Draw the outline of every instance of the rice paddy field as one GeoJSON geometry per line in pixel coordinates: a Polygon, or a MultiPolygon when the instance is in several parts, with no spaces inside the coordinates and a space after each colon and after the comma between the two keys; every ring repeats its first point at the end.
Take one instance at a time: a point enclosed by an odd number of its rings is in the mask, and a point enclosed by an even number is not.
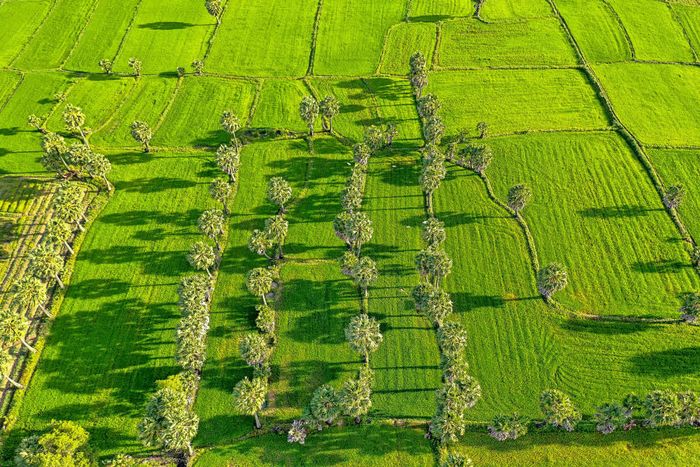
{"type": "MultiPolygon", "coordinates": [[[[700,235],[700,4],[695,0],[278,0],[224,1],[219,23],[198,0],[0,0],[0,273],[20,275],[27,251],[48,222],[47,205],[55,180],[42,164],[41,134],[27,124],[29,114],[68,138],[61,115],[70,103],[84,110],[91,146],[111,161],[114,190],[94,212],[71,265],[70,280],[38,340],[38,351],[22,380],[26,389],[4,393],[0,463],[11,466],[19,441],[59,420],[76,421],[90,433],[90,446],[100,463],[122,453],[145,459],[160,454],[140,441],[137,426],[159,381],[180,371],[175,360],[179,278],[192,271],[185,254],[200,237],[196,219],[214,205],[208,186],[217,175],[216,148],[230,139],[219,123],[225,109],[239,116],[244,145],[212,300],[206,356],[194,407],[200,421],[191,466],[315,465],[442,466],[443,450],[425,436],[442,381],[441,356],[431,324],[417,313],[410,293],[419,280],[414,257],[424,247],[420,228],[427,214],[420,181],[423,132],[408,74],[410,56],[419,49],[427,58],[428,82],[425,91],[439,97],[446,142],[460,134],[493,150],[485,178],[452,163],[434,198],[434,213],[445,225],[452,271],[443,285],[455,304],[452,318],[468,331],[466,358],[484,396],[467,414],[467,433],[449,449],[488,466],[693,465],[700,463],[700,438],[695,427],[622,430],[607,436],[595,432],[593,417],[600,404],[659,389],[700,391],[700,333],[697,326],[679,321],[684,295],[700,291],[700,274],[690,257],[700,235]],[[369,292],[368,313],[379,321],[384,338],[370,362],[375,374],[371,410],[362,424],[346,423],[310,434],[304,445],[287,443],[286,429],[305,412],[315,388],[326,383],[338,389],[362,367],[362,359],[348,347],[343,330],[359,309],[357,288],[337,264],[346,247],[332,229],[353,160],[352,147],[371,125],[395,125],[399,133],[392,146],[375,154],[369,162],[363,207],[375,231],[362,251],[376,260],[380,276],[369,292]],[[278,211],[265,197],[269,178],[285,177],[294,191],[286,212],[289,230],[272,303],[277,312],[276,342],[261,430],[233,408],[232,387],[251,372],[239,354],[239,338],[255,329],[255,298],[245,289],[246,272],[269,262],[248,248],[250,234],[278,211]],[[582,427],[573,433],[537,427],[518,440],[499,443],[485,429],[495,415],[517,413],[539,420],[539,395],[548,387],[567,392],[583,415],[582,427]],[[313,138],[298,112],[301,99],[335,96],[341,105],[330,133],[317,122],[313,138]],[[535,267],[555,261],[568,268],[569,285],[548,304],[538,292],[535,267]],[[519,222],[505,206],[510,187],[525,183],[534,193],[519,222]],[[130,124],[139,119],[153,128],[152,152],[145,154],[130,133],[130,124]],[[664,190],[681,183],[687,196],[675,211],[663,205],[664,190]],[[105,74],[98,63],[104,58],[114,62],[114,73],[105,74]],[[141,76],[132,76],[131,57],[143,62],[141,76]],[[488,135],[476,141],[479,122],[488,123],[488,135]],[[203,72],[195,73],[194,61],[203,61],[203,72]]],[[[0,306],[6,304],[7,281],[3,279],[0,306]]]]}

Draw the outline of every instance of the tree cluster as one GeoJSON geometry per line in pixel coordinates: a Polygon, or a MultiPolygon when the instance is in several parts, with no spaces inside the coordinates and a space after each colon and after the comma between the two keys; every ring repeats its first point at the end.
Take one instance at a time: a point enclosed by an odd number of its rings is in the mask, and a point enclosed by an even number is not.
{"type": "Polygon", "coordinates": [[[340,113],[340,102],[333,96],[329,95],[324,97],[319,103],[314,96],[309,95],[304,97],[300,103],[299,108],[299,114],[301,118],[306,124],[309,130],[309,135],[313,138],[315,129],[315,123],[320,115],[322,127],[324,131],[333,132],[333,118],[340,113]]]}

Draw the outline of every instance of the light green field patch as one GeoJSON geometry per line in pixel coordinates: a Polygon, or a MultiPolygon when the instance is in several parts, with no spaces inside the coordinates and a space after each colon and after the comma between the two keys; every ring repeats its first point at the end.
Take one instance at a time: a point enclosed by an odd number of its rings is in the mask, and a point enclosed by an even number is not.
{"type": "Polygon", "coordinates": [[[405,2],[401,0],[385,0],[378,2],[347,0],[336,0],[332,2],[325,2],[322,10],[316,43],[316,50],[314,66],[314,73],[320,75],[358,75],[374,73],[379,62],[386,34],[391,26],[403,19],[405,11],[405,2]]]}
{"type": "Polygon", "coordinates": [[[287,442],[286,435],[269,434],[227,446],[220,446],[207,451],[193,464],[200,467],[215,467],[246,466],[253,467],[286,465],[303,466],[313,466],[328,465],[352,467],[360,465],[370,467],[402,466],[419,467],[432,467],[434,463],[434,456],[429,443],[424,440],[424,428],[398,428],[375,422],[370,425],[336,427],[317,433],[310,434],[305,445],[287,442]]]}
{"type": "Polygon", "coordinates": [[[533,200],[523,213],[531,228],[542,265],[557,261],[568,267],[570,284],[557,298],[570,307],[594,314],[674,318],[678,316],[681,294],[698,289],[700,279],[690,266],[681,239],[643,168],[620,138],[613,133],[593,134],[543,135],[497,139],[489,143],[496,154],[490,172],[497,195],[504,201],[510,187],[523,182],[533,190],[533,200]]]}
{"type": "Polygon", "coordinates": [[[474,18],[448,22],[443,25],[439,53],[439,66],[444,68],[504,66],[563,65],[576,65],[578,60],[557,19],[530,20],[526,22],[508,23],[495,23],[487,24],[474,18]]]}
{"type": "Polygon", "coordinates": [[[392,123],[396,125],[398,132],[396,147],[415,149],[422,145],[422,131],[415,107],[415,102],[412,89],[407,80],[399,79],[389,79],[385,77],[377,77],[364,80],[376,103],[376,111],[382,118],[382,123],[392,123]]]}
{"type": "Polygon", "coordinates": [[[299,107],[302,97],[311,94],[302,81],[296,80],[265,80],[262,86],[262,90],[253,117],[252,126],[260,128],[290,129],[300,131],[307,131],[307,126],[299,115],[299,107]]]}
{"type": "Polygon", "coordinates": [[[626,60],[632,57],[624,34],[609,5],[605,0],[557,0],[557,6],[587,59],[594,62],[626,60]]]}
{"type": "Polygon", "coordinates": [[[15,0],[11,1],[6,1],[0,8],[0,21],[3,31],[2,47],[0,47],[0,66],[8,66],[11,62],[22,49],[33,33],[40,24],[48,11],[50,6],[50,0],[15,0]]]}
{"type": "Polygon", "coordinates": [[[697,84],[700,79],[700,69],[691,66],[636,64],[627,64],[595,65],[615,109],[623,123],[644,143],[655,145],[700,145],[700,88],[697,84]]]}
{"type": "Polygon", "coordinates": [[[168,105],[173,98],[174,92],[177,85],[177,80],[173,78],[141,77],[124,100],[115,110],[110,120],[104,124],[102,128],[94,134],[91,140],[99,146],[125,147],[138,145],[130,135],[130,124],[136,120],[145,121],[154,129],[161,119],[168,105]]]}
{"type": "Polygon", "coordinates": [[[27,117],[32,114],[42,117],[48,115],[51,110],[57,103],[52,97],[58,92],[66,90],[68,83],[68,79],[64,74],[50,73],[26,73],[22,82],[12,95],[11,99],[0,109],[0,174],[11,173],[44,172],[43,168],[39,162],[39,155],[41,151],[40,143],[41,139],[39,134],[28,126],[27,117]]]}
{"type": "Polygon", "coordinates": [[[621,19],[629,35],[635,50],[636,58],[644,60],[679,61],[690,62],[694,61],[692,52],[681,27],[675,20],[667,4],[654,0],[608,0],[621,19]]]}
{"type": "Polygon", "coordinates": [[[128,61],[131,56],[141,60],[143,64],[143,73],[150,74],[167,72],[174,73],[179,66],[189,70],[193,61],[203,59],[215,22],[201,3],[188,0],[169,0],[166,8],[160,0],[142,0],[132,26],[125,39],[123,47],[115,64],[115,71],[130,72],[128,61]]]}
{"type": "Polygon", "coordinates": [[[700,53],[700,3],[695,3],[695,6],[681,5],[683,4],[674,5],[673,8],[690,41],[692,46],[696,53],[700,53]]]}
{"type": "Polygon", "coordinates": [[[248,81],[193,76],[185,78],[172,106],[154,140],[155,145],[172,146],[215,146],[227,142],[230,138],[222,129],[220,123],[220,117],[225,110],[233,111],[245,124],[255,90],[254,84],[248,81]]]}
{"type": "Polygon", "coordinates": [[[484,0],[480,16],[489,21],[507,20],[533,18],[552,16],[553,12],[546,0],[484,0]]]}
{"type": "Polygon", "coordinates": [[[22,77],[19,73],[12,71],[0,71],[0,112],[15,92],[18,85],[21,81],[22,77]]]}
{"type": "Polygon", "coordinates": [[[96,72],[100,70],[99,63],[100,59],[114,59],[124,35],[133,16],[136,12],[137,6],[142,0],[123,0],[118,2],[106,1],[99,1],[95,10],[70,56],[63,67],[67,69],[96,72]]]}
{"type": "Polygon", "coordinates": [[[473,14],[473,7],[472,2],[467,2],[460,0],[411,0],[409,16],[410,21],[434,21],[454,17],[469,16],[473,14]]]}
{"type": "Polygon", "coordinates": [[[447,134],[454,134],[465,128],[471,130],[481,121],[488,122],[492,132],[497,134],[528,130],[584,128],[599,128],[608,126],[607,119],[593,90],[589,85],[583,73],[577,70],[475,70],[471,71],[431,73],[427,90],[437,95],[442,103],[441,115],[447,127],[447,134]]]}
{"type": "Polygon", "coordinates": [[[318,3],[316,0],[253,0],[241,2],[236,1],[228,2],[227,7],[207,62],[208,70],[238,75],[263,76],[304,76],[308,67],[315,14],[318,3]]]}
{"type": "Polygon", "coordinates": [[[679,209],[681,217],[695,239],[700,238],[700,203],[700,191],[697,186],[700,179],[700,151],[696,150],[649,150],[649,154],[656,168],[667,186],[681,184],[685,187],[687,194],[679,209]]]}
{"type": "Polygon", "coordinates": [[[333,95],[341,102],[340,113],[334,119],[334,130],[341,134],[358,142],[363,139],[366,126],[380,123],[376,113],[376,104],[368,90],[365,79],[348,78],[344,80],[316,79],[311,81],[319,96],[333,95]]]}
{"type": "Polygon", "coordinates": [[[421,51],[425,56],[428,64],[431,64],[436,38],[436,25],[429,23],[401,23],[392,27],[389,32],[383,53],[382,62],[380,68],[383,73],[404,75],[409,72],[409,60],[412,54],[417,51],[421,51]]]}
{"type": "Polygon", "coordinates": [[[97,0],[57,0],[50,12],[21,54],[13,64],[20,69],[45,69],[58,68],[68,56],[80,34],[97,0]]]}
{"type": "Polygon", "coordinates": [[[112,116],[114,111],[136,84],[132,78],[113,78],[100,75],[93,78],[80,79],[70,90],[64,103],[57,105],[47,123],[47,128],[56,132],[65,132],[65,126],[62,115],[66,105],[71,104],[80,107],[86,116],[86,122],[85,126],[95,131],[101,128],[112,116]]]}

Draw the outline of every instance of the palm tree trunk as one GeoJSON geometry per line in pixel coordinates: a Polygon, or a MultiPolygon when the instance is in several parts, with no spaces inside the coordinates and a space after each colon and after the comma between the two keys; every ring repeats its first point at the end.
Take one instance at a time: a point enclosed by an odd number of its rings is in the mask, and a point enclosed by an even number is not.
{"type": "Polygon", "coordinates": [[[64,245],[71,254],[74,254],[74,251],[67,241],[63,241],[64,245]]]}
{"type": "Polygon", "coordinates": [[[254,414],[255,424],[255,428],[257,429],[261,429],[261,424],[258,413],[256,411],[254,414]]]}
{"type": "Polygon", "coordinates": [[[20,338],[21,343],[30,351],[33,353],[37,352],[36,351],[36,349],[31,346],[24,338],[20,338]]]}
{"type": "Polygon", "coordinates": [[[79,221],[76,221],[76,225],[81,232],[84,232],[85,230],[84,228],[79,221]]]}
{"type": "Polygon", "coordinates": [[[21,389],[25,388],[22,385],[8,376],[5,376],[5,379],[16,388],[21,389]]]}
{"type": "Polygon", "coordinates": [[[333,117],[329,118],[329,132],[332,133],[333,131],[333,118],[331,118],[333,117]]]}
{"type": "Polygon", "coordinates": [[[209,269],[210,268],[205,268],[205,270],[209,277],[210,279],[212,276],[212,275],[209,269]]]}
{"type": "Polygon", "coordinates": [[[64,287],[64,285],[58,274],[57,275],[56,273],[55,278],[60,288],[63,289],[64,287]]]}
{"type": "Polygon", "coordinates": [[[107,186],[108,191],[112,192],[112,186],[111,184],[105,175],[102,176],[102,177],[104,181],[107,186]]]}
{"type": "Polygon", "coordinates": [[[261,297],[263,301],[264,305],[268,306],[267,305],[267,302],[265,294],[262,294],[261,297]]]}
{"type": "Polygon", "coordinates": [[[145,141],[144,144],[144,152],[146,153],[150,153],[150,143],[147,141],[145,141]]]}
{"type": "Polygon", "coordinates": [[[78,129],[84,144],[89,148],[90,146],[88,141],[81,127],[78,127],[78,129]]]}
{"type": "Polygon", "coordinates": [[[48,311],[43,304],[40,304],[39,307],[46,316],[50,318],[52,316],[48,311]]]}

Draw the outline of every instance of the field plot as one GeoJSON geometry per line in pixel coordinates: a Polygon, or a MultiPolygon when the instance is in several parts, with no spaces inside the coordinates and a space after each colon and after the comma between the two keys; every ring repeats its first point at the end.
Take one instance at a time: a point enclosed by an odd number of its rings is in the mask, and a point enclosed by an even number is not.
{"type": "Polygon", "coordinates": [[[376,113],[376,103],[368,91],[367,80],[359,78],[350,78],[341,80],[321,79],[316,79],[311,82],[318,96],[334,95],[341,103],[340,114],[334,118],[334,130],[346,137],[356,141],[362,140],[366,126],[380,122],[376,113]]]}
{"type": "Polygon", "coordinates": [[[127,62],[131,56],[142,60],[144,74],[166,73],[175,74],[177,67],[183,67],[189,70],[193,60],[202,60],[206,51],[208,42],[214,29],[215,21],[200,4],[187,0],[170,0],[166,9],[159,0],[142,0],[133,23],[124,40],[123,46],[115,63],[114,70],[121,72],[131,72],[127,62]]]}
{"type": "Polygon", "coordinates": [[[553,16],[552,10],[546,0],[488,0],[484,2],[481,12],[481,17],[488,21],[509,20],[518,20],[528,18],[533,18],[553,16]]]}
{"type": "Polygon", "coordinates": [[[696,150],[650,150],[649,154],[655,167],[659,172],[666,185],[682,184],[686,189],[687,195],[679,209],[683,221],[696,239],[700,238],[700,217],[698,213],[700,209],[700,194],[697,182],[700,178],[700,151],[696,150]]]}
{"type": "Polygon", "coordinates": [[[254,113],[251,126],[257,128],[289,129],[299,131],[308,131],[308,127],[298,116],[299,104],[304,96],[310,93],[302,80],[264,80],[261,91],[254,113]]]}
{"type": "Polygon", "coordinates": [[[643,143],[653,145],[700,145],[700,87],[696,85],[700,79],[700,70],[696,67],[673,65],[628,64],[599,65],[595,67],[618,115],[622,121],[643,143]]]}
{"type": "Polygon", "coordinates": [[[3,26],[3,42],[0,51],[0,67],[8,66],[12,61],[20,52],[34,32],[39,26],[52,5],[50,0],[14,0],[4,2],[0,8],[0,22],[3,26]]]}
{"type": "Polygon", "coordinates": [[[473,14],[474,9],[470,2],[464,2],[460,0],[410,0],[409,21],[432,21],[454,17],[469,16],[473,14]]]}
{"type": "Polygon", "coordinates": [[[619,61],[631,59],[631,52],[620,23],[617,20],[614,12],[605,0],[556,0],[556,5],[566,22],[587,59],[594,62],[619,61]]]}
{"type": "Polygon", "coordinates": [[[213,44],[207,63],[207,70],[228,74],[256,76],[303,76],[307,70],[310,57],[315,14],[318,4],[317,0],[255,0],[243,2],[228,2],[225,13],[213,44]]]}
{"type": "Polygon", "coordinates": [[[473,129],[479,121],[488,122],[492,132],[497,134],[531,130],[572,129],[602,128],[608,126],[608,121],[595,94],[580,71],[576,70],[476,70],[472,71],[431,73],[427,91],[438,95],[443,103],[442,114],[448,134],[454,134],[463,129],[473,129]]]}
{"type": "Polygon", "coordinates": [[[222,143],[228,142],[230,138],[221,128],[219,121],[221,114],[226,110],[230,110],[245,122],[252,102],[255,89],[254,84],[248,81],[193,76],[184,78],[182,85],[178,91],[177,95],[154,140],[154,144],[165,146],[217,146],[222,143]]]}
{"type": "Polygon", "coordinates": [[[100,59],[114,59],[130,24],[142,0],[123,0],[118,2],[106,1],[98,1],[96,8],[65,64],[64,68],[74,70],[96,72],[100,71],[99,63],[100,59]]]}
{"type": "Polygon", "coordinates": [[[443,26],[439,54],[439,66],[445,68],[531,66],[552,66],[577,65],[577,59],[575,53],[557,19],[548,18],[515,23],[493,23],[489,24],[473,19],[446,22],[443,26]]]}
{"type": "Polygon", "coordinates": [[[373,73],[378,66],[384,42],[384,38],[391,25],[399,22],[404,18],[405,2],[400,0],[384,0],[380,2],[359,2],[352,0],[335,0],[323,4],[316,42],[316,50],[313,71],[319,75],[356,75],[373,73]]]}
{"type": "MultiPolygon", "coordinates": [[[[27,125],[27,117],[31,114],[42,116],[48,115],[57,102],[52,98],[56,93],[64,90],[69,86],[69,81],[65,75],[53,73],[32,73],[25,74],[21,83],[12,94],[10,99],[0,109],[0,174],[13,173],[44,172],[39,160],[41,147],[39,134],[27,125]]],[[[4,73],[0,73],[3,77],[8,76],[4,73]]]]}
{"type": "Polygon", "coordinates": [[[608,0],[620,18],[633,44],[636,58],[642,60],[693,62],[694,58],[690,46],[683,33],[682,27],[674,18],[666,2],[661,2],[654,0],[608,0]]]}
{"type": "Polygon", "coordinates": [[[146,156],[129,153],[112,155],[115,194],[87,234],[59,315],[55,319],[40,361],[19,411],[19,419],[11,433],[11,444],[28,430],[44,429],[52,419],[71,419],[79,422],[91,433],[91,442],[101,455],[142,451],[143,447],[136,437],[136,426],[148,395],[154,390],[155,381],[175,373],[175,326],[178,320],[177,289],[180,275],[191,270],[185,258],[186,251],[193,239],[197,238],[196,219],[211,203],[205,183],[212,175],[208,156],[165,154],[146,156]]]}
{"type": "Polygon", "coordinates": [[[534,191],[533,201],[523,214],[531,226],[542,265],[560,261],[569,268],[570,286],[558,297],[569,306],[594,314],[669,317],[677,317],[681,294],[697,289],[700,284],[700,279],[690,266],[680,238],[642,167],[615,133],[532,136],[495,140],[491,144],[496,154],[492,174],[497,195],[505,201],[509,187],[524,182],[534,191]]]}
{"type": "Polygon", "coordinates": [[[305,446],[287,443],[286,436],[270,434],[250,439],[234,445],[218,447],[206,452],[194,464],[201,467],[221,467],[235,465],[256,466],[301,465],[309,466],[332,465],[351,467],[359,465],[381,467],[389,465],[395,466],[428,467],[434,465],[434,455],[423,438],[424,434],[423,429],[409,428],[398,428],[376,423],[368,426],[337,428],[313,435],[305,446]]]}
{"type": "Polygon", "coordinates": [[[60,67],[68,56],[92,12],[97,0],[56,0],[46,17],[31,38],[27,46],[23,48],[21,55],[13,62],[13,66],[22,69],[51,69],[60,67]]]}
{"type": "Polygon", "coordinates": [[[691,5],[679,4],[674,4],[672,7],[681,25],[684,29],[689,38],[691,45],[697,55],[700,51],[700,4],[691,2],[691,5]]]}
{"type": "Polygon", "coordinates": [[[401,23],[392,27],[389,31],[382,55],[381,72],[385,73],[403,75],[407,74],[409,70],[409,60],[411,55],[416,51],[422,51],[426,58],[428,63],[431,63],[436,39],[436,26],[431,23],[401,23]]]}
{"type": "MultiPolygon", "coordinates": [[[[112,116],[91,138],[92,142],[100,146],[120,147],[137,146],[130,134],[130,126],[132,122],[138,120],[147,122],[157,133],[158,125],[166,111],[168,105],[172,100],[179,81],[175,78],[141,77],[134,83],[134,87],[121,104],[116,107],[112,116]]],[[[207,120],[216,120],[217,115],[206,116],[207,120]]]]}

